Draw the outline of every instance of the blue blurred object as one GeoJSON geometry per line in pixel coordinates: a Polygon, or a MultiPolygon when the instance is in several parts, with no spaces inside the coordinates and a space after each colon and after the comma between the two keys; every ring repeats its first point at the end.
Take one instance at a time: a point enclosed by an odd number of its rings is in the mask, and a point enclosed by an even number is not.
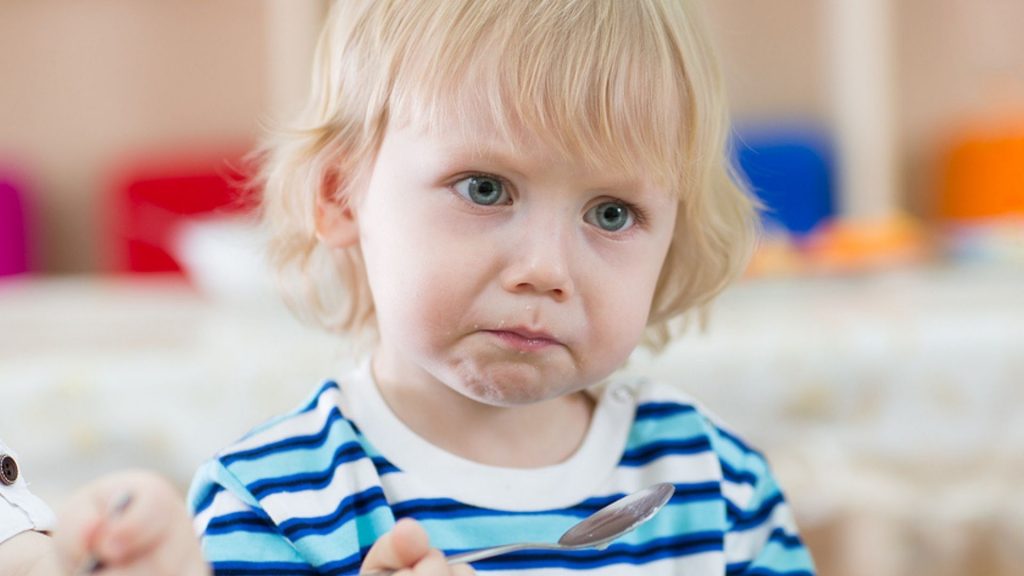
{"type": "Polygon", "coordinates": [[[776,225],[797,236],[805,236],[823,221],[832,217],[835,212],[833,154],[828,135],[816,128],[801,126],[777,126],[773,127],[750,127],[738,129],[733,146],[737,164],[758,197],[765,205],[763,217],[769,227],[776,225]]]}

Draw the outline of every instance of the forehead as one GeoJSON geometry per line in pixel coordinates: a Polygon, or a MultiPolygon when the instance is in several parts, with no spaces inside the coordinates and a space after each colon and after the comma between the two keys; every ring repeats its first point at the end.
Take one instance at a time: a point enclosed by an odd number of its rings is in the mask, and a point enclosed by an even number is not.
{"type": "Polygon", "coordinates": [[[507,165],[523,161],[536,165],[557,165],[576,173],[607,181],[629,181],[674,191],[678,182],[679,154],[666,156],[636,143],[636,133],[615,137],[613,133],[600,134],[591,128],[594,120],[579,110],[558,115],[542,115],[524,112],[522,105],[499,103],[485,95],[472,91],[432,99],[417,106],[393,113],[388,130],[398,130],[408,135],[413,134],[449,156],[463,160],[482,159],[494,160],[507,165]]]}
{"type": "Polygon", "coordinates": [[[538,9],[533,2],[502,3],[500,14],[484,14],[472,19],[437,18],[437,29],[426,26],[411,42],[395,66],[387,104],[388,122],[421,124],[434,133],[457,131],[468,140],[486,134],[519,150],[542,147],[549,153],[599,169],[646,175],[662,186],[674,188],[682,179],[684,151],[689,146],[684,102],[687,94],[686,77],[667,45],[658,20],[642,15],[642,2],[581,3],[577,21],[568,20],[553,8],[538,9]],[[571,34],[571,30],[592,30],[593,34],[571,34]],[[616,14],[600,14],[607,9],[616,14]]]}
{"type": "Polygon", "coordinates": [[[407,118],[391,124],[387,130],[384,146],[392,152],[404,157],[403,162],[419,163],[454,170],[470,169],[506,171],[508,176],[541,176],[546,173],[557,173],[561,177],[571,177],[596,187],[622,187],[665,190],[664,186],[657,186],[647,171],[639,169],[634,163],[602,161],[598,158],[560,145],[550,134],[540,132],[519,122],[504,122],[486,114],[471,114],[464,106],[458,116],[444,122],[430,122],[420,118],[407,118]]]}

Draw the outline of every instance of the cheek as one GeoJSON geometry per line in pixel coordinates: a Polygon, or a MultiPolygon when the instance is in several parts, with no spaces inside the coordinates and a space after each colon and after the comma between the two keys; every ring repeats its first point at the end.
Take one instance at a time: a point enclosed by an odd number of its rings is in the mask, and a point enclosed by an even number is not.
{"type": "Polygon", "coordinates": [[[598,284],[600,292],[600,298],[592,308],[589,317],[598,331],[597,335],[608,353],[623,357],[627,357],[641,340],[647,327],[653,296],[661,268],[660,262],[646,261],[639,258],[633,260],[633,265],[620,268],[614,279],[606,279],[598,284]]]}
{"type": "Polygon", "coordinates": [[[388,231],[388,237],[379,243],[376,238],[368,239],[364,252],[368,276],[381,330],[394,335],[405,334],[404,338],[423,338],[449,329],[450,324],[463,306],[461,289],[467,282],[455,273],[466,266],[452,265],[457,255],[452,246],[441,246],[437,241],[424,238],[416,230],[395,228],[388,231]]]}
{"type": "Polygon", "coordinates": [[[626,290],[624,285],[615,291],[616,300],[602,307],[598,322],[602,328],[601,337],[609,354],[623,359],[628,356],[639,343],[646,328],[649,315],[649,300],[645,299],[636,290],[626,290]]]}

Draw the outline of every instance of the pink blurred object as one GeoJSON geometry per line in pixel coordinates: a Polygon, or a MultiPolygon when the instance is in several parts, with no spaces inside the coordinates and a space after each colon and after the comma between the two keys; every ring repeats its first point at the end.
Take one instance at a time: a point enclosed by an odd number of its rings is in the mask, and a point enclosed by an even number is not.
{"type": "Polygon", "coordinates": [[[23,189],[13,175],[8,173],[0,173],[0,276],[4,276],[24,273],[29,270],[27,232],[27,226],[23,193],[23,189]]]}

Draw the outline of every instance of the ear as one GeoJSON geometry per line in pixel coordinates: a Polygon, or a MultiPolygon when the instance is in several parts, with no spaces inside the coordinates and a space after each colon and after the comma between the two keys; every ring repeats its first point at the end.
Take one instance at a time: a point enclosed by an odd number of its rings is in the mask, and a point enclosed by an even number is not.
{"type": "Polygon", "coordinates": [[[356,214],[350,203],[350,195],[342,189],[335,174],[325,175],[323,186],[317,198],[315,221],[318,240],[330,248],[334,249],[349,248],[358,242],[359,236],[356,214]]]}

